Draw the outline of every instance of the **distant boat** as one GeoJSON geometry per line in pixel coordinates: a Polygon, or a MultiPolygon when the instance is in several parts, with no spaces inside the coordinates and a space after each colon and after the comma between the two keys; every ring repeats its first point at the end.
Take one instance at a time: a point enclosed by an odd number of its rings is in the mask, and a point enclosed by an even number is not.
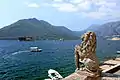
{"type": "Polygon", "coordinates": [[[117,51],[117,54],[120,54],[120,51],[117,51]]]}
{"type": "Polygon", "coordinates": [[[62,38],[58,39],[61,41],[64,41],[64,39],[62,38]]]}
{"type": "Polygon", "coordinates": [[[39,47],[30,47],[30,51],[33,52],[41,52],[43,50],[38,48],[39,47]]]}
{"type": "Polygon", "coordinates": [[[25,37],[19,37],[18,40],[21,41],[33,41],[33,37],[29,37],[23,36],[25,37]]]}

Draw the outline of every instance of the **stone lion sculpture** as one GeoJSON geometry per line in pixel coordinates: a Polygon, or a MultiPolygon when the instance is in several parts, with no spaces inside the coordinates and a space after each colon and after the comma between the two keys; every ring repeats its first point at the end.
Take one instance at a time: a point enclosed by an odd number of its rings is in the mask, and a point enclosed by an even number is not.
{"type": "Polygon", "coordinates": [[[76,71],[79,70],[85,70],[89,72],[96,73],[94,74],[100,75],[99,64],[96,54],[96,34],[93,32],[89,32],[85,33],[82,37],[81,36],[82,40],[81,44],[75,46],[75,55],[76,67],[76,71]],[[83,65],[82,67],[80,66],[83,65]]]}

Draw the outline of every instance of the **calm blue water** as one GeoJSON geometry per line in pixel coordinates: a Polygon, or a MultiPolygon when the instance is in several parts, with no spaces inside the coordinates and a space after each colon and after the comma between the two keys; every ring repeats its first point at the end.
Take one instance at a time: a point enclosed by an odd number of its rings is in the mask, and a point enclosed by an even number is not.
{"type": "MultiPolygon", "coordinates": [[[[74,47],[75,45],[80,43],[80,41],[78,40],[59,41],[41,41],[25,42],[21,42],[14,40],[0,40],[0,80],[42,80],[49,77],[46,76],[48,75],[47,72],[50,68],[57,70],[61,75],[65,77],[66,76],[74,72],[75,68],[74,61],[74,47]],[[41,52],[30,52],[29,49],[32,46],[37,46],[44,50],[41,52]]],[[[105,57],[112,56],[116,56],[116,50],[120,50],[120,41],[113,41],[99,40],[98,43],[97,51],[97,55],[101,61],[105,59],[105,57]]]]}

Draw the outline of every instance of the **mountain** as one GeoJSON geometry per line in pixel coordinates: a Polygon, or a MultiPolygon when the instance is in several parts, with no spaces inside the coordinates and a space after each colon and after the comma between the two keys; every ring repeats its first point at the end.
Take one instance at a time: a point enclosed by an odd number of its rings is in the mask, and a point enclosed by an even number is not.
{"type": "Polygon", "coordinates": [[[29,36],[36,37],[40,39],[62,39],[60,38],[65,39],[78,39],[78,37],[74,35],[74,33],[70,30],[63,26],[54,26],[47,22],[43,20],[38,20],[35,18],[31,18],[29,19],[23,19],[16,22],[12,24],[2,28],[1,30],[0,28],[0,37],[3,38],[9,38],[13,37],[11,38],[16,38],[24,36],[29,36]]]}
{"type": "Polygon", "coordinates": [[[112,36],[116,37],[114,36],[120,36],[120,21],[115,21],[117,22],[110,22],[100,25],[95,25],[97,24],[92,25],[86,29],[82,31],[76,32],[80,35],[88,31],[94,31],[97,35],[99,37],[114,37],[112,36]]]}
{"type": "Polygon", "coordinates": [[[120,21],[115,21],[117,22],[112,22],[106,23],[102,25],[97,26],[97,29],[91,29],[96,32],[96,34],[100,35],[98,36],[103,36],[103,37],[107,36],[120,35],[120,21]]]}

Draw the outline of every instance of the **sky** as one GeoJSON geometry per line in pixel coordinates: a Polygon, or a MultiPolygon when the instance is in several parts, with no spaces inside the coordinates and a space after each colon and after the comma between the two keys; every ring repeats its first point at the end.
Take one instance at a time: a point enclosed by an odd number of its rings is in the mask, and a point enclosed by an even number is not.
{"type": "Polygon", "coordinates": [[[98,24],[100,25],[107,22],[115,21],[120,20],[120,0],[0,0],[0,28],[1,28],[8,25],[13,23],[21,19],[36,18],[39,20],[43,20],[47,21],[51,24],[57,26],[64,26],[74,31],[78,31],[83,30],[87,28],[93,24],[98,24]]]}

